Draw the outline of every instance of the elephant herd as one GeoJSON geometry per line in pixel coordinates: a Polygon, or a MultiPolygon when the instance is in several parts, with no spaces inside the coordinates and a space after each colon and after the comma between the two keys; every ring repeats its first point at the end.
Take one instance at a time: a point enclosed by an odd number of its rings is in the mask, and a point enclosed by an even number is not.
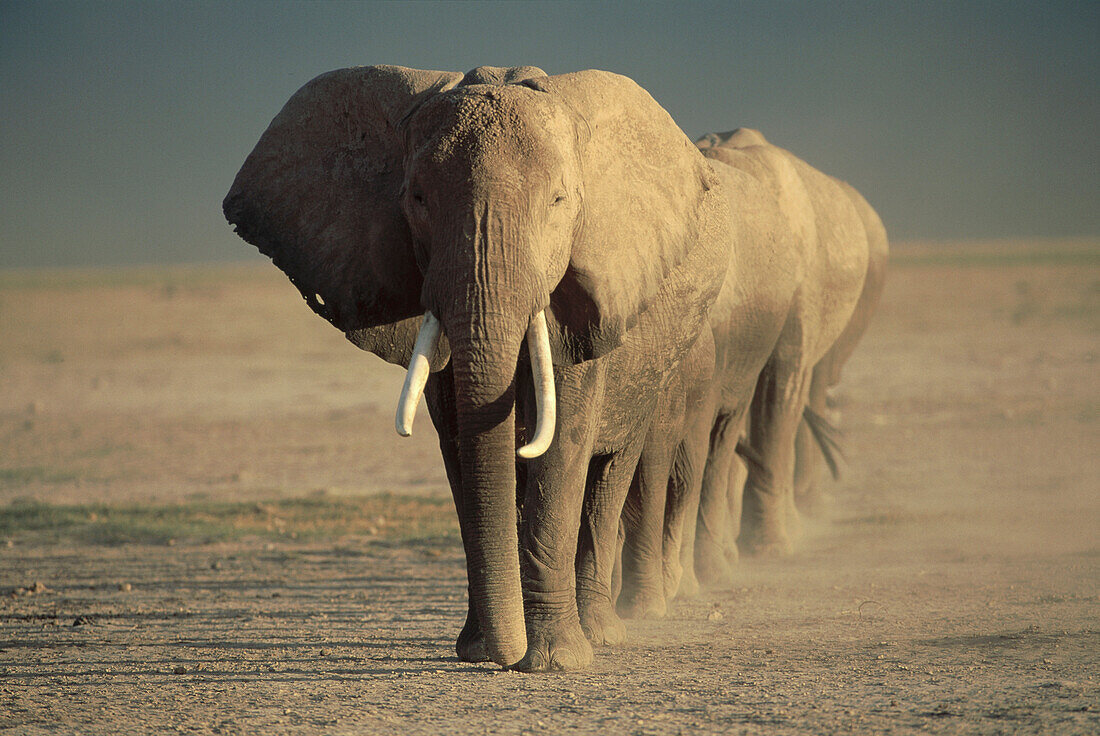
{"type": "Polygon", "coordinates": [[[798,535],[797,499],[809,495],[822,457],[835,468],[836,446],[825,398],[867,325],[883,286],[888,241],[879,218],[854,188],[819,172],[749,128],[705,136],[693,144],[646,91],[624,76],[594,70],[551,76],[534,67],[475,69],[465,75],[386,66],[339,69],[311,80],[289,99],[249,154],[222,205],[227,220],[286,274],[312,308],[361,348],[409,369],[397,412],[397,432],[408,435],[420,397],[426,398],[457,509],[467,565],[470,610],[456,646],[459,657],[529,671],[584,667],[596,645],[617,644],[625,637],[621,616],[664,616],[669,599],[727,583],[738,552],[787,555],[798,535]]]}

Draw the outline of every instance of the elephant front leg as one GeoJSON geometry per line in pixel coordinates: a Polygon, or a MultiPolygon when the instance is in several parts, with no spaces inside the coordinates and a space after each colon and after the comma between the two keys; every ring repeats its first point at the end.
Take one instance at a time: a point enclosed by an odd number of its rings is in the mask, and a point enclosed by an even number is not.
{"type": "Polygon", "coordinates": [[[793,485],[795,436],[802,417],[809,387],[809,370],[796,361],[789,363],[771,362],[761,372],[751,406],[748,443],[756,458],[756,462],[751,462],[744,492],[742,524],[739,545],[750,554],[787,556],[793,552],[792,532],[797,532],[799,523],[795,515],[793,485]]]}
{"type": "MultiPolygon", "coordinates": [[[[520,554],[528,648],[525,657],[513,668],[522,671],[565,670],[583,668],[592,662],[593,652],[580,624],[574,565],[582,506],[585,464],[573,460],[562,474],[534,472],[525,503],[520,554]]],[[[544,462],[554,462],[555,458],[545,458],[544,462]]]]}
{"type": "Polygon", "coordinates": [[[553,444],[543,456],[528,464],[520,537],[520,559],[528,648],[524,658],[512,668],[522,671],[568,670],[582,668],[590,664],[593,658],[592,648],[582,629],[578,611],[575,564],[586,477],[595,429],[584,408],[592,406],[592,377],[581,379],[579,388],[567,386],[559,379],[559,424],[553,444]]]}

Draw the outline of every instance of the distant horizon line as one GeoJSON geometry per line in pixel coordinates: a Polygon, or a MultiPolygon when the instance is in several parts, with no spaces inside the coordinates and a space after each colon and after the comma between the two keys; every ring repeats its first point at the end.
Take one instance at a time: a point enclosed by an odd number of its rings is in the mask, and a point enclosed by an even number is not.
{"type": "MultiPolygon", "coordinates": [[[[1002,263],[1006,265],[1017,263],[1067,263],[1100,265],[1100,235],[1045,238],[1029,238],[907,239],[890,243],[891,259],[905,265],[934,264],[1002,263]]],[[[185,273],[222,269],[263,267],[271,262],[257,251],[254,255],[201,261],[129,262],[102,264],[76,264],[60,266],[0,266],[0,288],[39,283],[42,276],[51,275],[75,277],[78,282],[81,275],[141,273],[152,276],[159,272],[174,271],[185,273]]]]}

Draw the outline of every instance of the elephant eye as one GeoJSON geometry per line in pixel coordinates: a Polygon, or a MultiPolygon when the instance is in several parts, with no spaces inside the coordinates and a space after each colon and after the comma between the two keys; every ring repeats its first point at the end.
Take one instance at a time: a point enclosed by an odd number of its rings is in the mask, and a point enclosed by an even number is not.
{"type": "Polygon", "coordinates": [[[557,206],[563,203],[566,199],[566,194],[563,192],[558,192],[554,197],[551,202],[550,206],[552,207],[557,206]]]}

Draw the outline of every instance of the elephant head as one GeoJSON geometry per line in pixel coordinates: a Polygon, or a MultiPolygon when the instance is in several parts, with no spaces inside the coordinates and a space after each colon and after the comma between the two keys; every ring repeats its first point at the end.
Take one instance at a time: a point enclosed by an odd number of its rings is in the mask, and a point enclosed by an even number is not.
{"type": "Polygon", "coordinates": [[[271,257],[299,289],[310,307],[362,348],[400,365],[413,363],[397,425],[406,431],[427,371],[452,361],[464,506],[460,510],[472,599],[492,660],[509,665],[524,656],[525,642],[515,519],[515,386],[526,334],[539,392],[539,427],[521,456],[539,454],[553,430],[553,362],[563,366],[596,358],[618,347],[673,270],[693,252],[719,200],[707,191],[717,183],[705,161],[659,104],[627,78],[597,70],[550,77],[536,68],[479,68],[466,75],[379,66],[342,69],[312,79],[287,102],[246,160],[223,203],[225,215],[240,236],[271,257]]]}

